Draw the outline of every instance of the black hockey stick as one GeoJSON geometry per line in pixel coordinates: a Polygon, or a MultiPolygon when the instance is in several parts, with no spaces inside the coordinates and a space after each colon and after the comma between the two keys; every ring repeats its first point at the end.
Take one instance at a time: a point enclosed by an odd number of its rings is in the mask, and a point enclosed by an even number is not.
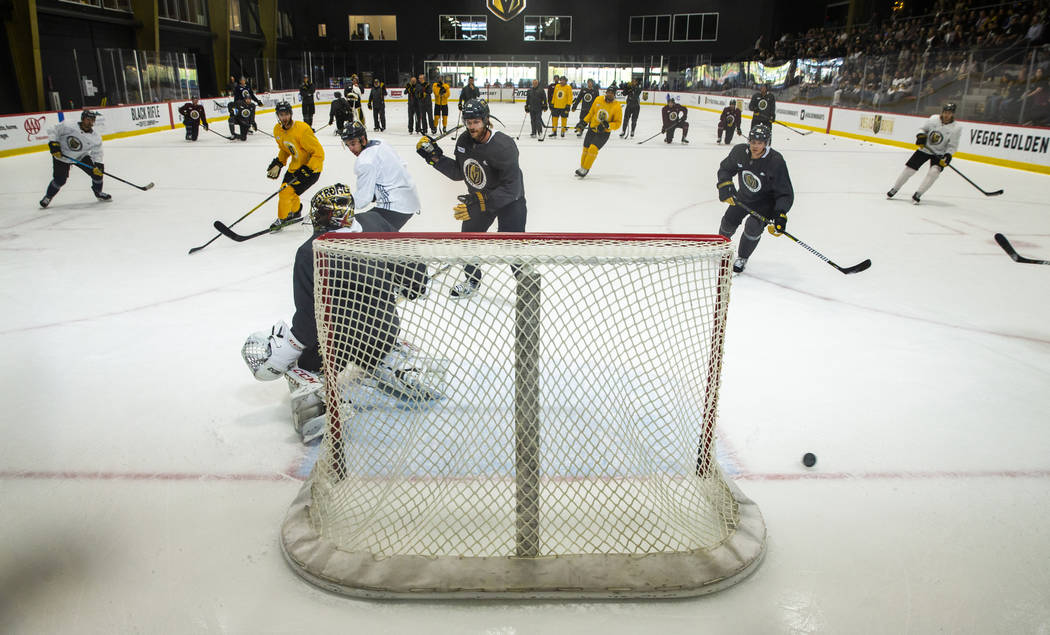
{"type": "Polygon", "coordinates": [[[1016,262],[1026,264],[1031,264],[1050,265],[1050,260],[1043,260],[1028,258],[1019,255],[1005,236],[1000,233],[996,233],[993,238],[1005,252],[1016,262]]]}
{"type": "MultiPolygon", "coordinates": [[[[243,242],[266,234],[273,233],[270,228],[262,230],[249,234],[239,234],[235,232],[228,226],[220,221],[216,220],[213,225],[217,231],[221,234],[237,242],[243,242]]],[[[303,220],[301,217],[281,224],[281,228],[291,226],[299,223],[303,220]]]]}
{"type": "MultiPolygon", "coordinates": [[[[281,188],[269,196],[238,219],[226,227],[229,228],[238,223],[251,214],[280,193],[287,184],[282,184],[281,188]]],[[[197,247],[191,248],[187,253],[191,255],[196,252],[201,250],[209,245],[220,237],[222,234],[221,232],[202,245],[197,247]]]]}
{"type": "Polygon", "coordinates": [[[553,112],[550,118],[548,118],[548,123],[543,125],[540,135],[537,140],[541,142],[544,141],[547,133],[547,129],[551,127],[550,123],[553,119],[553,112]]]}
{"type": "MultiPolygon", "coordinates": [[[[869,258],[855,265],[848,267],[842,267],[831,260],[807,244],[786,231],[776,233],[785,236],[839,271],[844,274],[849,274],[858,273],[867,270],[872,264],[869,258]]],[[[772,222],[767,219],[739,201],[735,201],[735,205],[742,208],[751,215],[759,219],[768,226],[772,226],[772,222]]]]}
{"type": "Polygon", "coordinates": [[[970,184],[987,196],[996,196],[1004,194],[1004,190],[1002,189],[990,192],[983,189],[974,182],[967,177],[953,165],[952,166],[949,162],[948,166],[970,184]]]}
{"type": "Polygon", "coordinates": [[[323,130],[332,125],[332,123],[328,123],[321,127],[316,130],[314,130],[315,134],[322,131],[323,130]]]}
{"type": "Polygon", "coordinates": [[[231,136],[227,136],[220,133],[209,127],[207,130],[227,140],[234,140],[235,138],[231,136]]]}
{"type": "MultiPolygon", "coordinates": [[[[124,183],[143,191],[146,191],[154,187],[155,183],[151,182],[144,186],[137,185],[114,175],[103,170],[103,174],[124,183]]],[[[68,159],[75,164],[88,169],[92,170],[97,166],[86,164],[70,157],[63,155],[64,158],[68,159]]]]}
{"type": "Polygon", "coordinates": [[[798,130],[793,127],[783,123],[778,120],[774,120],[774,124],[775,123],[779,124],[797,134],[804,136],[814,133],[812,130],[806,131],[802,131],[798,130]]]}
{"type": "MultiPolygon", "coordinates": [[[[659,132],[648,138],[640,142],[638,142],[639,145],[647,142],[653,139],[662,134],[665,134],[667,131],[667,129],[664,129],[659,132]]],[[[672,126],[672,128],[676,127],[677,126],[672,126]]]]}
{"type": "Polygon", "coordinates": [[[266,136],[270,137],[271,139],[275,139],[275,138],[272,134],[268,133],[263,130],[257,128],[255,131],[265,135],[266,136]]]}

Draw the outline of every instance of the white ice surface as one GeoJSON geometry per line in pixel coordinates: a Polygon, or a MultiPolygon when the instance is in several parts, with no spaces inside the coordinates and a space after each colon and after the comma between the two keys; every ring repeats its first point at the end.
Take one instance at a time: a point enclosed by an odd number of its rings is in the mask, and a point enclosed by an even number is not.
{"type": "MultiPolygon", "coordinates": [[[[788,240],[764,236],[745,274],[734,279],[720,405],[720,455],[742,488],[761,508],[768,526],[768,557],[751,578],[720,594],[693,600],[634,602],[411,603],[359,601],[330,595],[305,584],[283,563],[277,529],[299,486],[306,451],[291,428],[285,382],[256,383],[239,357],[245,336],[292,315],[290,260],[307,232],[298,229],[240,244],[221,238],[191,257],[186,250],[215,236],[212,220],[235,221],[275,188],[263,174],[277,147],[260,133],[241,145],[205,132],[192,144],[175,131],[106,142],[106,169],[134,183],[157,182],[148,193],[106,179],[113,203],[95,203],[87,177],[76,170],[48,210],[36,206],[51,176],[46,153],[0,159],[0,351],[0,632],[9,633],[661,633],[1050,633],[1050,267],[1015,264],[991,240],[997,230],[1009,236],[1022,254],[1050,259],[1050,209],[1045,200],[1048,177],[959,160],[954,164],[986,189],[1006,189],[1002,197],[986,198],[953,173],[945,173],[917,208],[907,201],[919,175],[892,202],[883,197],[908,156],[901,150],[815,134],[803,137],[776,126],[774,142],[790,166],[797,196],[787,229],[843,266],[871,257],[870,271],[845,277],[788,240]],[[799,463],[807,450],[819,456],[813,470],[799,463]]],[[[614,135],[583,182],[572,176],[582,152],[578,138],[519,141],[532,231],[714,233],[724,208],[716,201],[715,170],[728,148],[713,144],[715,114],[690,111],[692,145],[624,142],[614,135]]],[[[390,104],[384,140],[396,146],[418,182],[425,208],[406,231],[457,231],[450,209],[463,188],[422,163],[405,128],[404,104],[390,104]]],[[[320,185],[353,180],[353,157],[328,130],[320,134],[328,155],[320,185]]],[[[513,137],[524,115],[519,104],[493,106],[513,137]]],[[[264,228],[276,214],[272,202],[236,227],[247,232],[264,228]]],[[[635,142],[659,129],[658,108],[645,107],[635,142]]]]}

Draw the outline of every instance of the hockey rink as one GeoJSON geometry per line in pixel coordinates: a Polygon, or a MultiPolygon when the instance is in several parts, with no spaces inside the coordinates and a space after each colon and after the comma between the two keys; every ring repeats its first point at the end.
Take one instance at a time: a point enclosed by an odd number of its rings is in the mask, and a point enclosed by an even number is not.
{"type": "MultiPolygon", "coordinates": [[[[184,141],[182,129],[104,142],[106,172],[155,188],[144,193],[107,177],[112,203],[95,202],[88,177],[77,169],[47,210],[37,205],[52,175],[46,152],[0,159],[0,293],[3,299],[0,439],[0,633],[470,633],[496,635],[571,633],[1050,633],[1050,266],[1014,264],[992,239],[1001,231],[1024,256],[1050,260],[1049,177],[962,160],[952,164],[987,190],[1005,188],[1004,196],[988,198],[948,170],[915,207],[909,200],[926,167],[892,201],[884,198],[910,154],[908,150],[774,127],[773,146],[784,155],[797,193],[787,230],[844,267],[871,258],[870,270],[846,277],[788,239],[765,235],[743,274],[733,278],[720,398],[718,455],[724,470],[763,513],[768,530],[766,559],[747,580],[717,594],[693,599],[637,601],[369,601],[336,596],[307,584],[284,562],[278,529],[315,456],[291,428],[287,384],[255,381],[239,355],[246,336],[292,316],[291,265],[295,250],[310,233],[302,225],[240,244],[222,237],[193,256],[186,252],[214,237],[213,220],[231,223],[276,190],[264,174],[277,145],[262,133],[234,143],[202,130],[196,143],[184,141]],[[812,469],[800,463],[806,451],[818,456],[812,469]]],[[[716,168],[730,148],[714,144],[717,114],[690,109],[690,145],[639,142],[660,130],[659,107],[644,106],[634,140],[611,137],[585,180],[575,178],[582,145],[571,129],[565,138],[518,140],[529,210],[528,229],[537,232],[716,233],[724,207],[716,199],[716,168]]],[[[446,179],[415,154],[403,103],[390,103],[386,133],[369,133],[397,148],[416,180],[424,207],[404,231],[458,231],[451,209],[465,186],[446,179]]],[[[318,188],[337,182],[353,184],[353,157],[329,128],[318,134],[328,154],[318,188]]],[[[514,138],[524,117],[521,104],[493,104],[493,111],[514,138]]],[[[276,215],[276,199],[233,228],[245,233],[264,229],[276,215]]],[[[272,112],[259,115],[260,129],[269,131],[275,122],[272,112]]]]}

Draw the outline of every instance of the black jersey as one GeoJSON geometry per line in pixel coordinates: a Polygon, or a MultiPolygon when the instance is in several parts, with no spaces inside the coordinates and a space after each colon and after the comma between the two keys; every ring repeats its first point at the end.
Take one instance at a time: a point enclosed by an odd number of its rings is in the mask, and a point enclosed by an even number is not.
{"type": "Polygon", "coordinates": [[[305,105],[314,105],[315,93],[316,92],[312,82],[304,82],[299,88],[299,93],[301,98],[301,102],[305,105]]]}
{"type": "Polygon", "coordinates": [[[480,91],[477,86],[473,86],[469,84],[461,89],[459,100],[462,104],[471,99],[480,97],[480,91]]]}
{"type": "Polygon", "coordinates": [[[785,161],[780,153],[768,146],[762,157],[753,160],[748,143],[735,145],[727,157],[721,162],[717,175],[717,183],[723,183],[737,177],[738,183],[736,198],[767,218],[772,219],[781,213],[786,213],[791,209],[793,202],[793,188],[785,161]]]}
{"type": "Polygon", "coordinates": [[[499,131],[493,131],[486,143],[476,143],[467,131],[462,133],[457,140],[454,150],[454,159],[443,156],[433,166],[452,180],[465,180],[471,192],[481,191],[491,207],[494,214],[498,214],[500,209],[525,197],[522,172],[519,165],[517,146],[509,136],[499,131]]]}
{"type": "Polygon", "coordinates": [[[748,109],[756,115],[770,122],[775,121],[776,117],[776,98],[771,92],[767,92],[764,96],[761,92],[756,92],[751,98],[748,109]]]}
{"type": "Polygon", "coordinates": [[[599,90],[596,86],[589,88],[582,88],[579,92],[572,105],[575,109],[579,105],[584,113],[588,112],[595,98],[597,98],[599,94],[599,90]]]}
{"type": "Polygon", "coordinates": [[[640,108],[640,97],[642,90],[639,85],[630,84],[623,89],[625,96],[625,103],[627,107],[636,108],[640,108]]]}

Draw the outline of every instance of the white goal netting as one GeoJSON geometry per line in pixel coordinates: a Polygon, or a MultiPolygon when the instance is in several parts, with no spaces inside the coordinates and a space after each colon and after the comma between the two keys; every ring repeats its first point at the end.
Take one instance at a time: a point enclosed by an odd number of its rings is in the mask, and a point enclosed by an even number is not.
{"type": "Polygon", "coordinates": [[[765,549],[765,525],[758,507],[727,480],[715,459],[714,434],[732,255],[727,240],[704,236],[481,234],[359,234],[341,238],[333,234],[315,241],[315,303],[326,384],[327,427],[315,468],[291,508],[282,529],[282,545],[288,560],[305,579],[339,593],[376,597],[659,597],[705,594],[743,579],[760,561],[765,549]],[[482,274],[479,290],[465,298],[451,298],[450,289],[472,270],[482,274]]]}

